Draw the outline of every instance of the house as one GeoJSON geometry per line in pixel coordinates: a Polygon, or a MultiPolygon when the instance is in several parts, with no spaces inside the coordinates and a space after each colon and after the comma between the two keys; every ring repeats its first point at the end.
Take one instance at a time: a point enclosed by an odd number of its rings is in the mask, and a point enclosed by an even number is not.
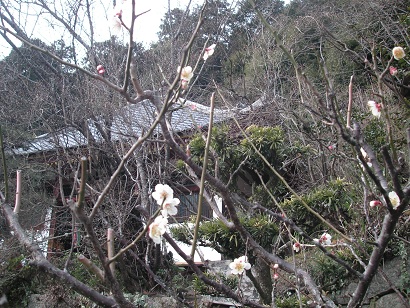
{"type": "MultiPolygon", "coordinates": [[[[110,115],[109,126],[103,118],[87,120],[85,128],[80,129],[73,126],[38,136],[20,147],[7,150],[9,155],[24,157],[28,160],[46,164],[55,168],[62,157],[73,157],[73,162],[82,156],[88,156],[90,141],[95,145],[102,145],[108,140],[118,147],[128,146],[147,131],[155,119],[156,113],[155,107],[147,100],[138,104],[125,106],[115,111],[115,114],[110,115]]],[[[64,196],[61,196],[59,184],[57,178],[50,185],[50,191],[54,196],[56,203],[51,215],[50,230],[49,237],[60,239],[49,241],[48,252],[56,252],[66,250],[81,239],[81,235],[72,232],[73,228],[70,214],[67,208],[63,207],[63,198],[76,197],[73,188],[73,171],[69,161],[63,167],[63,172],[67,178],[63,183],[64,196]]],[[[183,138],[189,136],[194,132],[207,127],[209,122],[210,107],[193,102],[180,100],[179,104],[170,112],[169,120],[176,134],[183,138]]],[[[184,192],[177,196],[181,201],[176,219],[181,221],[196,213],[196,207],[198,200],[199,187],[192,185],[184,185],[184,192]]],[[[242,111],[237,109],[214,109],[214,125],[230,120],[230,119],[242,111]]],[[[211,219],[213,215],[209,205],[205,203],[203,213],[204,217],[211,219]]],[[[160,131],[158,127],[153,132],[154,137],[160,135],[160,131]]],[[[255,106],[259,105],[261,101],[256,101],[255,106]]],[[[246,108],[243,112],[247,112],[246,108]]]]}

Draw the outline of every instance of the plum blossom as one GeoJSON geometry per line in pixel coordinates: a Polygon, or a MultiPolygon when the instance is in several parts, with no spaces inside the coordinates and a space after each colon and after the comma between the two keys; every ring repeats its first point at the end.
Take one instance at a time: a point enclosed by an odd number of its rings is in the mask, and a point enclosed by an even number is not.
{"type": "Polygon", "coordinates": [[[400,199],[396,192],[394,191],[390,192],[389,192],[388,196],[393,207],[393,209],[397,209],[397,208],[400,204],[400,199]]]}
{"type": "Polygon", "coordinates": [[[176,206],[179,205],[180,201],[178,198],[167,199],[163,204],[161,213],[164,217],[168,217],[166,216],[170,215],[172,216],[177,214],[178,210],[176,206]]]}
{"type": "Polygon", "coordinates": [[[168,202],[168,201],[173,199],[173,191],[171,187],[169,185],[165,184],[158,184],[155,186],[155,190],[152,194],[152,197],[156,200],[158,205],[162,205],[164,203],[168,202]]]}
{"type": "Polygon", "coordinates": [[[279,274],[278,273],[274,273],[273,278],[275,280],[279,279],[279,274]]]}
{"type": "Polygon", "coordinates": [[[130,27],[131,23],[132,15],[132,1],[128,0],[119,0],[115,6],[113,11],[112,16],[110,23],[110,27],[113,34],[114,35],[119,35],[123,27],[130,27]]]}
{"type": "Polygon", "coordinates": [[[104,75],[105,71],[105,70],[104,66],[100,65],[98,65],[97,68],[96,68],[99,75],[104,75]]]}
{"type": "Polygon", "coordinates": [[[368,103],[367,104],[371,111],[373,115],[379,118],[380,118],[382,105],[377,103],[374,101],[368,101],[368,103]]]}
{"type": "Polygon", "coordinates": [[[382,206],[382,203],[378,200],[374,200],[370,201],[370,207],[373,208],[378,206],[382,206]]]}
{"type": "Polygon", "coordinates": [[[397,60],[399,60],[405,57],[405,52],[403,48],[399,46],[395,47],[392,50],[393,57],[397,60]]]}
{"type": "Polygon", "coordinates": [[[214,52],[216,45],[217,44],[212,44],[212,45],[206,48],[205,49],[204,55],[203,56],[203,60],[206,61],[208,57],[212,56],[214,52]]]}
{"type": "Polygon", "coordinates": [[[331,235],[327,233],[323,233],[319,239],[313,239],[313,240],[316,244],[329,245],[331,244],[331,240],[332,236],[331,235]]]}
{"type": "Polygon", "coordinates": [[[395,67],[391,66],[390,65],[389,70],[390,75],[395,76],[397,75],[398,71],[399,70],[395,67]]]}
{"type": "Polygon", "coordinates": [[[326,233],[322,234],[322,235],[319,240],[322,244],[326,245],[330,245],[331,244],[331,240],[332,236],[330,235],[331,234],[326,233]]]}
{"type": "Polygon", "coordinates": [[[234,261],[229,264],[229,266],[232,271],[231,273],[235,275],[242,275],[244,271],[244,270],[248,270],[251,268],[251,264],[247,262],[247,258],[246,256],[242,256],[240,257],[234,260],[234,261]]]}
{"type": "Polygon", "coordinates": [[[180,72],[181,84],[182,89],[186,89],[189,83],[189,82],[193,76],[193,71],[191,66],[187,66],[181,69],[180,65],[177,70],[179,74],[180,72]]]}
{"type": "Polygon", "coordinates": [[[299,242],[295,242],[293,245],[293,249],[295,252],[299,252],[301,248],[301,246],[299,242]]]}
{"type": "Polygon", "coordinates": [[[178,67],[178,72],[180,72],[180,78],[189,81],[193,77],[193,73],[192,68],[191,66],[187,66],[183,68],[182,67],[182,71],[180,67],[178,67]]]}
{"type": "Polygon", "coordinates": [[[111,30],[114,35],[118,35],[121,31],[122,27],[122,17],[123,9],[122,11],[123,2],[121,1],[119,1],[114,8],[110,26],[111,30]]]}
{"type": "Polygon", "coordinates": [[[160,215],[155,218],[155,220],[149,226],[149,236],[156,244],[160,244],[162,235],[166,232],[166,229],[168,221],[167,218],[166,218],[161,215],[160,215]]]}

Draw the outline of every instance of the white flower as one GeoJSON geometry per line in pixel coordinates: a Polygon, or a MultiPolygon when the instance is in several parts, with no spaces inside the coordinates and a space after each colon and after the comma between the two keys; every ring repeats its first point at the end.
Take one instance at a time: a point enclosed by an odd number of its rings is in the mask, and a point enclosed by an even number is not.
{"type": "Polygon", "coordinates": [[[392,51],[392,53],[395,59],[398,60],[399,60],[405,57],[405,52],[403,48],[398,46],[399,47],[394,47],[392,51]]]}
{"type": "Polygon", "coordinates": [[[400,199],[395,191],[391,191],[393,192],[389,192],[388,196],[389,196],[390,201],[393,207],[393,209],[397,209],[397,208],[400,204],[400,199]]]}
{"type": "Polygon", "coordinates": [[[161,215],[160,215],[155,218],[154,222],[151,223],[149,227],[149,236],[156,244],[160,244],[161,242],[161,237],[166,231],[168,220],[161,215]]]}
{"type": "Polygon", "coordinates": [[[326,233],[322,234],[322,235],[319,240],[320,243],[326,245],[330,245],[331,243],[331,238],[332,238],[330,234],[326,233]]]}
{"type": "Polygon", "coordinates": [[[331,240],[332,236],[331,235],[327,233],[323,233],[319,239],[313,239],[313,242],[316,244],[329,245],[331,244],[331,240]]]}
{"type": "Polygon", "coordinates": [[[300,243],[299,242],[295,242],[293,245],[293,249],[295,252],[299,252],[301,247],[300,243]]]}
{"type": "Polygon", "coordinates": [[[189,83],[189,82],[193,76],[192,66],[187,66],[181,69],[180,65],[177,70],[180,74],[181,82],[181,87],[182,89],[186,89],[189,83]]]}
{"type": "Polygon", "coordinates": [[[171,215],[172,216],[177,214],[178,210],[176,206],[180,203],[180,200],[177,198],[167,199],[163,204],[162,214],[165,218],[166,217],[169,215],[171,215]]]}
{"type": "Polygon", "coordinates": [[[130,28],[131,24],[132,14],[132,1],[128,0],[119,0],[113,10],[111,19],[110,23],[110,27],[113,35],[119,35],[124,25],[129,28],[130,28]]]}
{"type": "Polygon", "coordinates": [[[178,72],[180,73],[180,78],[189,82],[192,77],[193,77],[193,73],[192,68],[191,66],[187,66],[181,69],[180,65],[178,68],[178,72]]]}
{"type": "Polygon", "coordinates": [[[173,199],[173,191],[171,187],[169,185],[165,184],[158,184],[155,186],[155,190],[152,194],[152,197],[156,200],[158,205],[161,205],[166,202],[172,199],[173,199]]]}
{"type": "Polygon", "coordinates": [[[243,274],[244,270],[249,270],[251,267],[250,263],[247,262],[247,258],[246,256],[242,256],[240,257],[234,260],[234,261],[229,264],[230,269],[232,270],[232,274],[236,275],[240,275],[243,274]]]}
{"type": "Polygon", "coordinates": [[[380,118],[381,112],[381,104],[379,104],[374,101],[368,101],[368,103],[367,103],[373,115],[379,118],[380,118]]]}
{"type": "Polygon", "coordinates": [[[209,56],[213,55],[216,45],[217,44],[212,44],[212,45],[206,48],[205,49],[204,55],[203,56],[203,60],[206,61],[209,56]]]}
{"type": "Polygon", "coordinates": [[[112,34],[118,36],[120,33],[122,29],[122,24],[120,18],[118,16],[114,16],[111,18],[110,27],[112,34]]]}

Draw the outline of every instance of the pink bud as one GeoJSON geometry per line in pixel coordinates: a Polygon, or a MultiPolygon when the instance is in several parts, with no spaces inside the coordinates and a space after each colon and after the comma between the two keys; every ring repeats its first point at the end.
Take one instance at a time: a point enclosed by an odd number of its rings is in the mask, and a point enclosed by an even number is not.
{"type": "Polygon", "coordinates": [[[277,280],[279,277],[280,276],[276,273],[274,273],[273,278],[275,280],[277,280]]]}
{"type": "Polygon", "coordinates": [[[299,242],[295,242],[293,245],[293,249],[295,252],[299,252],[301,247],[300,243],[299,242]]]}
{"type": "Polygon", "coordinates": [[[97,68],[97,70],[98,74],[103,75],[105,73],[105,69],[102,65],[98,65],[97,68]]]}
{"type": "Polygon", "coordinates": [[[190,80],[182,79],[181,82],[181,87],[182,89],[186,89],[188,85],[189,81],[190,80]]]}
{"type": "Polygon", "coordinates": [[[378,206],[382,206],[382,203],[378,200],[374,200],[370,202],[370,207],[372,208],[378,206]]]}
{"type": "Polygon", "coordinates": [[[396,76],[398,72],[398,69],[392,66],[389,67],[389,72],[392,76],[396,76]]]}

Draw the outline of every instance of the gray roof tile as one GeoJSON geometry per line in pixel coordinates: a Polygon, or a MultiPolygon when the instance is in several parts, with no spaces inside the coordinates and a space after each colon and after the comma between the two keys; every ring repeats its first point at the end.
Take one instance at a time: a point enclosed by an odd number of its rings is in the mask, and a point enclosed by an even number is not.
{"type": "MultiPolygon", "coordinates": [[[[147,99],[138,104],[132,105],[128,105],[122,108],[115,114],[110,128],[112,140],[119,140],[123,138],[138,137],[149,128],[155,118],[155,108],[147,99]]],[[[42,152],[52,151],[61,148],[72,148],[87,145],[87,138],[81,132],[73,127],[68,127],[59,131],[38,136],[34,139],[26,143],[23,147],[13,149],[9,151],[15,155],[27,155],[42,152]]],[[[210,107],[189,101],[185,101],[182,106],[182,99],[181,106],[172,111],[171,124],[175,132],[191,131],[199,127],[207,127],[209,120],[210,107]]],[[[233,117],[234,113],[230,110],[214,109],[214,123],[220,123],[233,117]]],[[[102,142],[103,139],[96,126],[95,120],[88,120],[88,127],[94,139],[98,142],[102,142]]],[[[157,127],[153,134],[160,134],[159,129],[157,127]]],[[[98,119],[100,124],[104,124],[102,120],[98,119]]]]}

